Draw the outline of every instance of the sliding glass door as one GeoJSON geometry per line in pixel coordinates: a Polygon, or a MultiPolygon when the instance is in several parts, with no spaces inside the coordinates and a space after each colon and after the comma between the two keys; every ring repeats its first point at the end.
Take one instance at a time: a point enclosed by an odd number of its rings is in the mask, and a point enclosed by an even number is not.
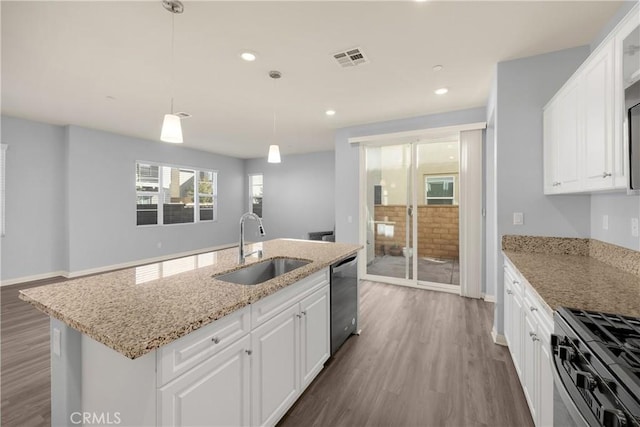
{"type": "Polygon", "coordinates": [[[366,272],[370,279],[400,284],[443,287],[455,292],[459,283],[459,217],[458,208],[459,182],[459,146],[457,134],[437,140],[378,146],[370,145],[364,147],[365,212],[367,261],[366,272]]]}
{"type": "Polygon", "coordinates": [[[367,274],[400,279],[413,279],[412,253],[413,251],[412,236],[411,206],[413,181],[411,173],[412,144],[400,144],[365,148],[366,192],[366,236],[367,258],[367,274]]]}

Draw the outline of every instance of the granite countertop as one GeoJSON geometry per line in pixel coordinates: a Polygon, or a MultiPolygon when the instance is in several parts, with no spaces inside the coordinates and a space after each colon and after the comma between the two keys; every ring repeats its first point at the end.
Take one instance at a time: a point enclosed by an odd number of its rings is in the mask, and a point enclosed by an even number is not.
{"type": "Polygon", "coordinates": [[[503,252],[531,285],[545,303],[554,310],[562,306],[586,310],[612,313],[636,317],[640,317],[640,276],[637,269],[640,264],[640,253],[620,247],[589,239],[548,238],[529,236],[504,236],[503,241],[503,252]]]}
{"type": "Polygon", "coordinates": [[[130,358],[134,359],[275,292],[308,276],[361,249],[361,245],[287,239],[277,239],[247,246],[248,253],[261,248],[265,254],[261,261],[254,255],[246,259],[246,265],[270,259],[286,257],[313,261],[311,263],[258,285],[246,286],[216,280],[212,276],[241,268],[237,261],[238,247],[200,254],[76,279],[20,291],[19,297],[45,313],[130,358]]]}

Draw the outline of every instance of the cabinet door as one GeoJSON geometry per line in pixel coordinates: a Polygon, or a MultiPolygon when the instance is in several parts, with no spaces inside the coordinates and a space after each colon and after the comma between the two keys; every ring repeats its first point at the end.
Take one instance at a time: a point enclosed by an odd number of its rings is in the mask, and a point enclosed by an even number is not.
{"type": "Polygon", "coordinates": [[[511,311],[509,314],[511,325],[512,345],[510,345],[510,349],[515,368],[520,378],[522,377],[523,364],[522,357],[523,333],[522,322],[522,299],[515,291],[512,295],[512,300],[511,311]]]}
{"type": "Polygon", "coordinates": [[[543,115],[543,147],[544,189],[544,194],[553,194],[559,192],[559,183],[557,175],[557,166],[558,128],[558,101],[556,99],[545,108],[543,115]]]}
{"type": "Polygon", "coordinates": [[[614,44],[612,40],[600,48],[595,56],[590,59],[582,74],[583,112],[581,119],[584,132],[584,189],[590,190],[613,188],[613,144],[614,140],[613,117],[614,103],[613,92],[614,88],[613,75],[614,44]]]}
{"type": "Polygon", "coordinates": [[[301,366],[302,390],[304,390],[308,385],[322,369],[325,361],[329,358],[330,348],[330,322],[329,285],[319,291],[303,300],[300,304],[301,322],[301,366]]]}
{"type": "Polygon", "coordinates": [[[158,390],[158,405],[159,425],[166,426],[246,426],[250,424],[250,357],[247,351],[250,347],[251,341],[248,335],[241,339],[158,390]]]}
{"type": "Polygon", "coordinates": [[[578,80],[573,80],[567,86],[563,87],[561,94],[559,94],[557,108],[557,129],[558,135],[555,153],[555,159],[557,183],[558,192],[563,193],[580,190],[580,172],[579,159],[582,152],[579,142],[579,123],[578,123],[580,107],[578,93],[578,80]]]}
{"type": "Polygon", "coordinates": [[[523,310],[523,336],[522,359],[523,363],[522,367],[523,371],[521,376],[524,392],[530,408],[533,420],[536,420],[536,413],[537,403],[536,398],[537,394],[536,385],[538,372],[537,371],[537,351],[536,338],[537,326],[532,315],[527,313],[527,309],[523,310]]]}
{"type": "Polygon", "coordinates": [[[251,424],[257,426],[274,425],[295,401],[299,394],[299,329],[300,321],[299,304],[295,304],[251,332],[252,354],[252,371],[251,375],[252,415],[251,424]]]}
{"type": "Polygon", "coordinates": [[[541,341],[537,341],[539,351],[538,400],[538,421],[537,426],[542,427],[553,426],[553,403],[554,387],[552,369],[552,356],[550,346],[550,333],[539,327],[538,337],[541,341]]]}

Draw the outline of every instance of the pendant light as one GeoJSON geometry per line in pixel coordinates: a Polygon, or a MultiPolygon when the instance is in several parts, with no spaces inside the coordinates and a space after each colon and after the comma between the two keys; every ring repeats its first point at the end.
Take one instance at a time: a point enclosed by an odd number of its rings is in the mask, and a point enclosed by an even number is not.
{"type": "Polygon", "coordinates": [[[176,0],[163,0],[162,4],[165,9],[172,13],[172,24],[171,47],[171,113],[164,116],[160,139],[164,142],[175,143],[183,143],[183,140],[180,116],[174,114],[173,103],[174,81],[174,22],[175,14],[179,14],[183,13],[184,7],[180,1],[176,0]]]}
{"type": "MultiPolygon", "coordinates": [[[[276,119],[275,96],[275,81],[281,78],[282,74],[278,71],[270,71],[268,76],[274,80],[274,95],[273,118],[273,142],[275,142],[276,132],[276,119]]],[[[280,154],[279,147],[276,143],[269,146],[268,159],[268,163],[281,163],[281,159],[280,154]]]]}

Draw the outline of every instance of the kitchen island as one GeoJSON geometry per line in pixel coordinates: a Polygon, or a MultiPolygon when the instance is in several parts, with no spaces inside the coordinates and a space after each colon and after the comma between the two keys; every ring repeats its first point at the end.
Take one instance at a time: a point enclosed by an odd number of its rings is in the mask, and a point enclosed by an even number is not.
{"type": "MultiPolygon", "coordinates": [[[[52,425],[70,425],[83,418],[85,425],[97,420],[125,425],[227,424],[252,425],[271,425],[276,423],[322,368],[329,352],[329,265],[361,249],[358,245],[278,239],[247,246],[250,251],[261,249],[264,254],[262,261],[277,258],[307,260],[308,264],[256,285],[248,286],[218,280],[215,276],[239,269],[237,248],[207,253],[116,271],[22,291],[19,297],[51,316],[52,406],[52,425]]],[[[248,257],[245,266],[260,262],[259,257],[248,257]]]]}

